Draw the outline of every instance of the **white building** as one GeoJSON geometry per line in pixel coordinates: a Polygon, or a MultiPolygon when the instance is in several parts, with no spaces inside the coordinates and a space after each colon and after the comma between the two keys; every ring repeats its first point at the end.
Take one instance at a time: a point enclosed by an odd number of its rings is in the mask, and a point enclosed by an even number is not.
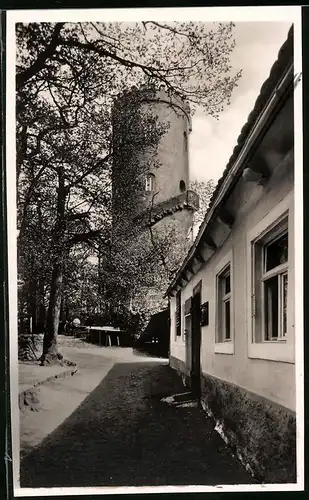
{"type": "Polygon", "coordinates": [[[291,29],[288,39],[281,49],[251,113],[239,136],[238,143],[213,195],[207,214],[196,239],[168,290],[171,316],[170,351],[170,365],[177,370],[191,387],[209,414],[213,415],[234,450],[261,480],[268,482],[296,482],[295,440],[294,292],[294,201],[293,40],[291,29]]]}

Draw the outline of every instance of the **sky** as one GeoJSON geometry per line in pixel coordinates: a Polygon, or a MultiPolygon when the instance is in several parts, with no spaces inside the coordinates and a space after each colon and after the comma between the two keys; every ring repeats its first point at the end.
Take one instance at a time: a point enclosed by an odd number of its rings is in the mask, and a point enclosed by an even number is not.
{"type": "Polygon", "coordinates": [[[290,27],[290,23],[260,22],[237,22],[234,30],[236,45],[231,60],[231,64],[236,70],[241,69],[243,74],[238,86],[235,90],[231,100],[231,105],[225,109],[218,121],[206,115],[202,108],[197,109],[192,119],[192,130],[189,141],[190,175],[191,180],[204,180],[213,179],[216,183],[221,176],[237,142],[241,130],[254,106],[262,85],[269,75],[272,66],[276,60],[280,49],[286,39],[290,27]]]}

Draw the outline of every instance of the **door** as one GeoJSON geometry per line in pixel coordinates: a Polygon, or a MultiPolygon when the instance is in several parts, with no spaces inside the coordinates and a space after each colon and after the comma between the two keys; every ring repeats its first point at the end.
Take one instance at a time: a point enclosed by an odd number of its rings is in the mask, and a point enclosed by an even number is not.
{"type": "Polygon", "coordinates": [[[192,297],[191,297],[185,301],[184,308],[185,318],[184,316],[185,342],[185,350],[186,356],[185,361],[187,373],[191,375],[192,353],[192,297]]]}
{"type": "Polygon", "coordinates": [[[192,306],[192,344],[191,375],[191,385],[192,393],[198,398],[200,397],[201,389],[201,367],[200,362],[201,340],[201,282],[193,289],[192,306]]]}

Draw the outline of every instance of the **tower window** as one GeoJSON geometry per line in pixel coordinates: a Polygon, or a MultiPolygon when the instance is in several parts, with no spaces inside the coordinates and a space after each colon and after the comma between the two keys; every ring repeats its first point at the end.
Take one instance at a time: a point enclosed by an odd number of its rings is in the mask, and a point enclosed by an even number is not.
{"type": "Polygon", "coordinates": [[[188,149],[188,144],[187,133],[185,132],[183,133],[184,139],[184,149],[186,153],[188,149]]]}
{"type": "Polygon", "coordinates": [[[182,180],[180,180],[179,187],[179,188],[181,192],[185,192],[186,190],[186,185],[184,181],[182,180]]]}
{"type": "Polygon", "coordinates": [[[155,175],[153,174],[148,174],[145,179],[145,191],[149,192],[154,191],[155,181],[155,175]]]}

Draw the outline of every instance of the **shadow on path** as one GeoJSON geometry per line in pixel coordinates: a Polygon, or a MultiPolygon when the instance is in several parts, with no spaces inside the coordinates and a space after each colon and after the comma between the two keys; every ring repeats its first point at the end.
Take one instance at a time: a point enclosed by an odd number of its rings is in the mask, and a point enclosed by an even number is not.
{"type": "Polygon", "coordinates": [[[146,363],[121,363],[115,365],[100,384],[64,422],[21,462],[21,487],[135,486],[170,485],[189,485],[246,484],[254,482],[240,464],[230,455],[221,439],[213,429],[213,424],[199,407],[173,407],[160,400],[176,393],[185,393],[184,388],[178,376],[169,366],[155,363],[146,363]]]}

